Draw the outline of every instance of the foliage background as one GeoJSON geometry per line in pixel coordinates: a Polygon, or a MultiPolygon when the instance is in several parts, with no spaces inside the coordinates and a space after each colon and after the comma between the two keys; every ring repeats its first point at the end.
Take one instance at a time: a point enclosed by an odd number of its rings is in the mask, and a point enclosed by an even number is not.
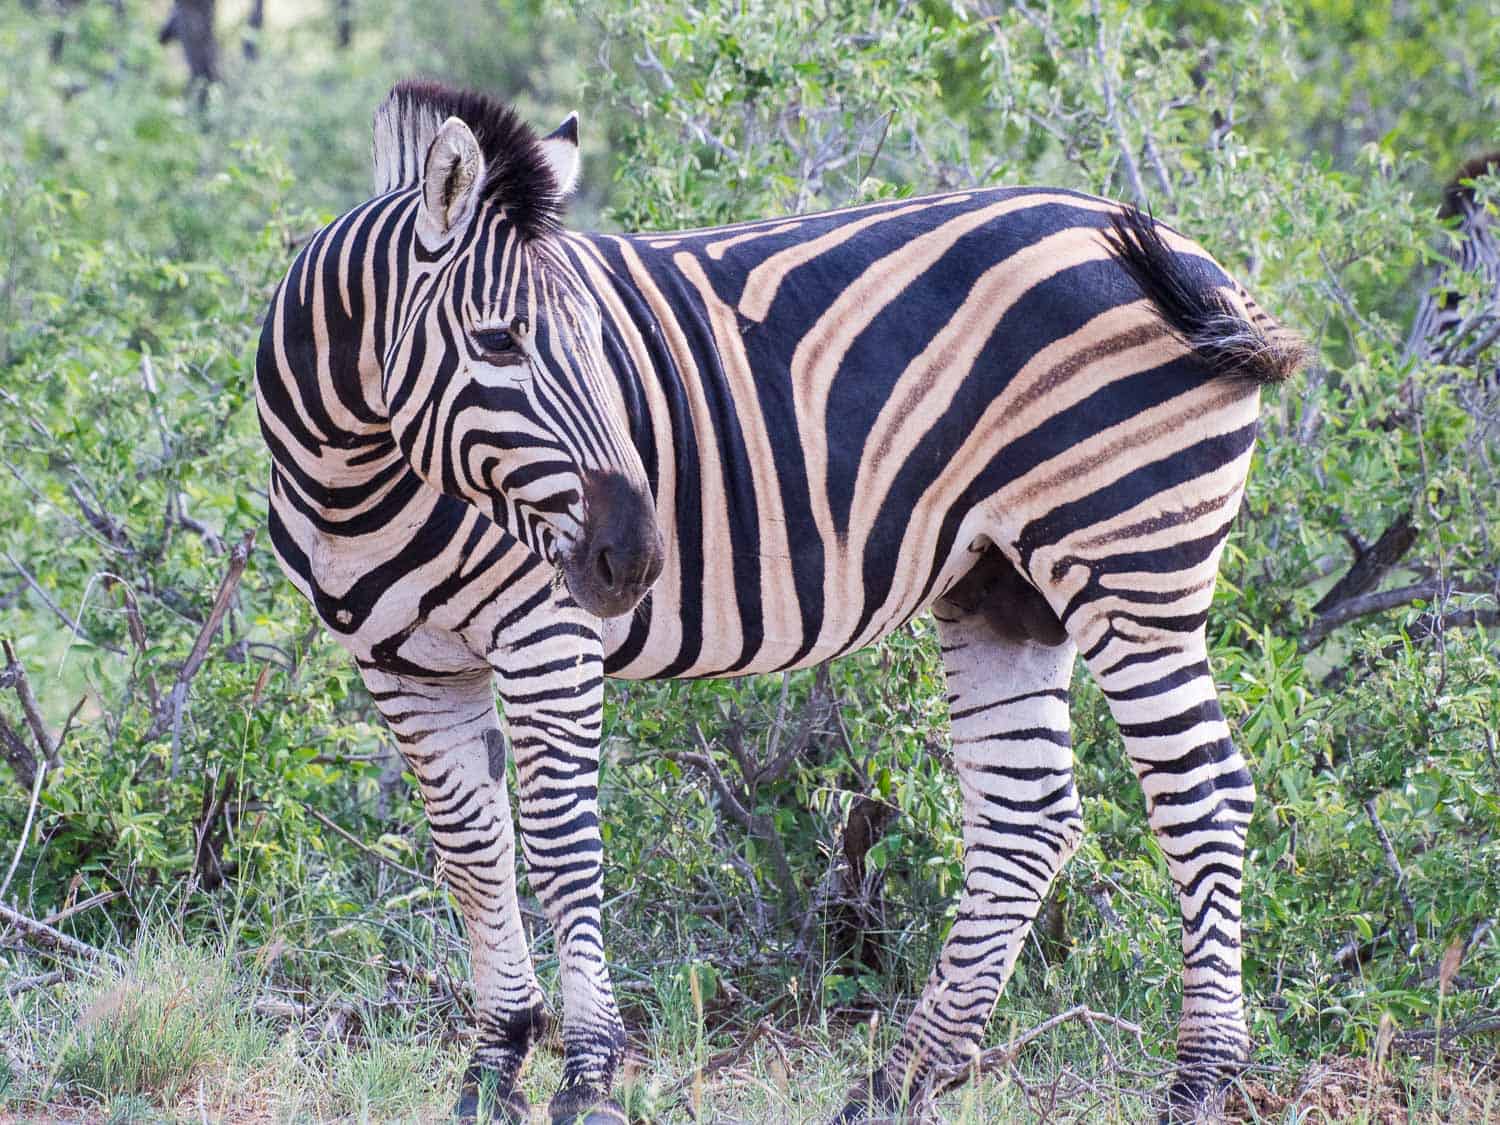
{"type": "MultiPolygon", "coordinates": [[[[1261,449],[1211,622],[1217,678],[1260,787],[1245,900],[1252,1031],[1283,1087],[1324,1054],[1421,1056],[1440,1024],[1447,1053],[1489,1059],[1500,996],[1500,681],[1496,660],[1496,345],[1462,349],[1460,364],[1414,360],[1406,331],[1453,235],[1435,216],[1442,185],[1464,159],[1500,144],[1500,22],[1490,4],[1419,0],[1387,8],[1331,0],[1245,5],[1170,2],[600,3],[575,10],[547,0],[420,6],[373,0],[354,6],[351,43],[336,46],[341,6],[267,4],[263,28],[228,2],[218,10],[221,81],[204,88],[155,35],[171,4],[34,1],[0,11],[0,568],[0,623],[58,747],[32,798],[37,741],[7,668],[0,717],[11,733],[0,778],[0,900],[123,960],[121,968],[60,961],[0,929],[0,1106],[89,1105],[117,1114],[171,1110],[202,1074],[302,1076],[256,1092],[268,1115],[406,1115],[442,1102],[462,1046],[444,1038],[466,1006],[461,928],[435,886],[421,814],[351,668],[258,545],[219,625],[204,632],[233,545],[263,525],[265,458],[255,426],[250,363],[264,305],[301,239],[368,193],[368,117],[390,82],[417,71],[503,93],[545,128],[576,106],[584,113],[585,186],[572,211],[579,225],[627,229],[698,225],[978,183],[1045,182],[1139,200],[1199,239],[1317,347],[1314,368],[1265,403],[1261,449]],[[1406,548],[1374,573],[1377,611],[1339,620],[1324,596],[1393,528],[1406,548]],[[200,633],[211,646],[199,670],[182,673],[200,633]]],[[[612,686],[606,725],[607,923],[616,975],[645,1068],[638,1112],[668,1116],[704,1094],[687,1076],[758,1024],[801,1030],[833,1082],[775,1095],[794,1120],[880,1048],[928,970],[960,879],[956,788],[946,774],[941,677],[931,630],[921,625],[831,669],[762,681],[612,686]]],[[[1056,888],[995,1020],[997,1037],[1081,1001],[1141,1023],[1153,1044],[1171,1043],[1179,963],[1175,899],[1104,701],[1080,671],[1074,716],[1089,839],[1056,888]]],[[[1497,295],[1448,271],[1481,345],[1497,295]]],[[[1063,1036],[1039,1068],[1089,1070],[1093,1040],[1063,1036]]],[[[543,978],[556,969],[537,932],[543,978]]]]}

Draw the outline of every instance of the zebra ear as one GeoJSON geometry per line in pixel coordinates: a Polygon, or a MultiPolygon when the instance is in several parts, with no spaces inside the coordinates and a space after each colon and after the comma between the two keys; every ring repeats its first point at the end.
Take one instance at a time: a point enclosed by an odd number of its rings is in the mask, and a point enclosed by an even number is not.
{"type": "Polygon", "coordinates": [[[422,181],[424,230],[418,232],[430,236],[423,241],[436,244],[445,240],[451,231],[469,218],[476,206],[484,175],[484,159],[475,136],[467,124],[456,116],[449,116],[442,125],[427,150],[422,181]]]}
{"type": "Polygon", "coordinates": [[[559,196],[566,197],[575,189],[579,178],[580,160],[578,136],[578,115],[574,111],[556,129],[541,139],[540,144],[543,154],[557,184],[559,196]]]}

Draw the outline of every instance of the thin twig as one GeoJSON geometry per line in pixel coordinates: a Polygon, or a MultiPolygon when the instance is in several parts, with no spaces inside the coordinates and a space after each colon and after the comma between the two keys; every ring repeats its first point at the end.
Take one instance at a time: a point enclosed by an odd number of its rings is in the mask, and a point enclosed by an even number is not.
{"type": "Polygon", "coordinates": [[[1143,150],[1148,162],[1151,166],[1166,199],[1170,202],[1175,196],[1172,182],[1153,134],[1131,100],[1126,96],[1125,101],[1127,108],[1141,130],[1143,138],[1143,150]]]}
{"type": "Polygon", "coordinates": [[[19,837],[13,858],[3,880],[0,880],[0,900],[4,899],[20,861],[30,835],[34,816],[48,766],[46,760],[40,760],[38,764],[32,786],[28,808],[22,831],[19,837]]]}
{"type": "Polygon", "coordinates": [[[59,757],[74,723],[89,698],[86,692],[79,699],[66,717],[62,728],[56,740],[59,757]]]}
{"type": "Polygon", "coordinates": [[[1407,915],[1406,936],[1406,948],[1409,953],[1416,946],[1416,909],[1408,891],[1406,876],[1390,839],[1378,815],[1374,797],[1364,800],[1363,806],[1375,831],[1388,865],[1394,875],[1398,891],[1407,915]]]}
{"type": "Polygon", "coordinates": [[[169,698],[172,733],[170,775],[175,778],[178,774],[181,739],[181,722],[189,685],[201,667],[216,635],[245,569],[255,540],[255,530],[246,532],[230,554],[228,566],[222,579],[212,607],[200,630],[188,657],[179,672],[169,698]]]}
{"type": "Polygon", "coordinates": [[[310,805],[304,802],[303,806],[309,814],[321,824],[374,860],[406,876],[428,885],[433,881],[431,877],[381,854],[363,842],[310,805]]]}
{"type": "Polygon", "coordinates": [[[0,551],[11,565],[27,583],[47,608],[67,626],[75,638],[81,638],[96,646],[117,655],[124,655],[123,650],[109,643],[96,641],[83,629],[81,625],[62,609],[23,565],[7,551],[0,551]]]}
{"type": "Polygon", "coordinates": [[[1114,133],[1133,197],[1131,202],[1142,207],[1146,206],[1147,196],[1136,160],[1118,108],[1116,92],[1110,74],[1106,52],[1105,27],[1100,0],[1091,0],[1091,10],[1096,29],[1094,52],[1105,104],[1105,116],[1114,133]]]}
{"type": "Polygon", "coordinates": [[[867,164],[864,172],[855,186],[856,197],[861,186],[870,176],[880,155],[888,136],[893,119],[895,110],[891,109],[885,115],[885,119],[880,136],[867,164]]]}
{"type": "Polygon", "coordinates": [[[110,575],[105,578],[106,591],[118,588],[121,592],[128,634],[146,668],[145,681],[153,715],[160,715],[162,707],[159,690],[154,672],[149,661],[149,643],[137,599],[129,583],[117,576],[110,575]]]}
{"type": "Polygon", "coordinates": [[[1139,1042],[1144,1031],[1139,1025],[1110,1014],[1095,1011],[1084,1005],[1079,1005],[1051,1017],[1006,1044],[983,1052],[967,1063],[940,1069],[928,1080],[923,1096],[924,1100],[929,1100],[981,1074],[989,1073],[1012,1065],[1023,1049],[1037,1039],[1065,1023],[1081,1019],[1088,1024],[1103,1023],[1132,1034],[1139,1042]]]}
{"type": "Polygon", "coordinates": [[[125,892],[120,890],[98,892],[88,898],[59,910],[42,919],[43,924],[56,927],[64,920],[92,908],[115,900],[123,896],[125,892]]]}

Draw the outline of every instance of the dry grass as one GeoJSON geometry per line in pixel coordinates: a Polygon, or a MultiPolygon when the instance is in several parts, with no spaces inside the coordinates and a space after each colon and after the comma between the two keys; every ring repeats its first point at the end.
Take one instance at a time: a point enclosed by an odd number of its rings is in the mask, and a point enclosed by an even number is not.
{"type": "MultiPolygon", "coordinates": [[[[452,1033],[452,1011],[440,1004],[394,1005],[389,1000],[334,997],[321,1006],[289,1004],[257,1011],[255,1001],[266,994],[263,957],[227,955],[163,941],[126,960],[125,970],[91,979],[74,975],[0,1003],[0,1125],[10,1122],[435,1122],[447,1120],[464,1064],[465,1044],[452,1033]]],[[[791,1021],[764,1019],[750,1028],[705,1025],[701,1000],[664,989],[637,1010],[633,1049],[619,1089],[635,1120],[665,1125],[712,1122],[722,1125],[794,1125],[825,1120],[839,1108],[850,1086],[871,1070],[888,1045],[891,1027],[856,1020],[790,1027],[791,1021]]],[[[996,1053],[997,1071],[945,1094],[933,1108],[932,1121],[956,1125],[1026,1122],[1133,1122],[1154,1120],[1168,1070],[1125,1028],[1074,1020],[1027,1038],[1036,1022],[995,1028],[998,1041],[1025,1044],[1011,1062],[996,1053]]],[[[1492,1053],[1483,1059],[1453,1054],[1433,1066],[1408,1055],[1379,1068],[1366,1058],[1336,1055],[1311,1064],[1263,1066],[1248,1074],[1225,1107],[1231,1122],[1481,1123],[1500,1120],[1500,1064],[1492,1053]]],[[[556,1037],[539,1047],[525,1080],[538,1123],[562,1070],[556,1037]]],[[[0,967],[3,980],[36,973],[39,964],[21,958],[0,967]]]]}

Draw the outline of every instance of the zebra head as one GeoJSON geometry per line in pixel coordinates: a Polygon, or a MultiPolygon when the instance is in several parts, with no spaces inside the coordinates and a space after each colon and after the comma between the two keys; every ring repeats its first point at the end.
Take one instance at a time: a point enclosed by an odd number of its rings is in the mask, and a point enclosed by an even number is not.
{"type": "Polygon", "coordinates": [[[628,613],[662,571],[663,546],[647,475],[629,435],[624,401],[605,357],[598,303],[558,242],[560,203],[576,183],[578,160],[576,117],[540,139],[507,108],[489,97],[407,82],[394,89],[376,115],[376,181],[381,192],[405,189],[409,198],[410,246],[405,301],[395,342],[386,355],[383,382],[393,435],[417,472],[431,485],[474,504],[531,548],[558,565],[576,602],[602,618],[628,613]]]}

